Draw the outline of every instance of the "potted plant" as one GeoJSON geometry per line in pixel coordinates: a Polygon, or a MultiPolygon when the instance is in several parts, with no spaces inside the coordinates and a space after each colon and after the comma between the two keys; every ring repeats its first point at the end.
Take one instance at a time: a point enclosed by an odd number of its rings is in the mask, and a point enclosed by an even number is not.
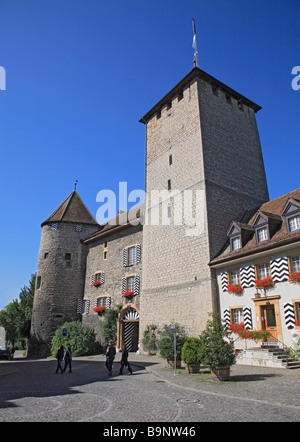
{"type": "Polygon", "coordinates": [[[300,283],[300,272],[294,271],[289,273],[289,282],[294,283],[300,283]]]}
{"type": "Polygon", "coordinates": [[[182,348],[182,352],[181,353],[183,362],[187,365],[185,365],[186,370],[189,373],[198,373],[200,369],[199,350],[200,344],[200,340],[199,338],[189,337],[185,342],[182,348]]]}
{"type": "MultiPolygon", "coordinates": [[[[171,328],[171,325],[165,325],[163,330],[164,331],[160,332],[161,337],[159,341],[159,345],[160,355],[165,359],[167,359],[169,365],[173,367],[174,365],[174,334],[171,328]]],[[[183,327],[182,327],[175,323],[176,337],[176,367],[179,368],[181,367],[181,354],[182,348],[186,340],[186,333],[183,327]]]]}
{"type": "Polygon", "coordinates": [[[96,281],[93,281],[92,285],[96,287],[99,287],[101,284],[102,283],[98,280],[94,280],[96,281]]]}
{"type": "Polygon", "coordinates": [[[231,333],[226,324],[222,324],[219,320],[218,315],[214,314],[211,321],[210,319],[207,323],[206,329],[200,334],[199,358],[203,364],[208,365],[212,373],[213,379],[225,381],[230,379],[230,367],[235,363],[236,359],[234,344],[232,338],[230,337],[231,333]]]}

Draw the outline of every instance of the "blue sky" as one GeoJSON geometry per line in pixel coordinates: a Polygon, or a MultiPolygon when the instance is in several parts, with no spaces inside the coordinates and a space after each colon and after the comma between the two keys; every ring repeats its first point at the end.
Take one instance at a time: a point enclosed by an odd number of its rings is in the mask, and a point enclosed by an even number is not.
{"type": "Polygon", "coordinates": [[[78,180],[78,192],[94,216],[100,204],[96,202],[96,194],[103,189],[118,191],[119,181],[128,181],[128,191],[144,188],[145,127],[138,121],[150,108],[193,68],[192,17],[196,22],[199,67],[261,106],[257,118],[271,200],[299,187],[300,134],[299,115],[300,91],[291,89],[292,67],[300,65],[300,0],[148,0],[0,0],[0,65],[6,70],[6,91],[0,90],[1,202],[0,232],[1,240],[0,309],[17,297],[21,288],[36,270],[41,231],[40,225],[69,194],[78,180]]]}

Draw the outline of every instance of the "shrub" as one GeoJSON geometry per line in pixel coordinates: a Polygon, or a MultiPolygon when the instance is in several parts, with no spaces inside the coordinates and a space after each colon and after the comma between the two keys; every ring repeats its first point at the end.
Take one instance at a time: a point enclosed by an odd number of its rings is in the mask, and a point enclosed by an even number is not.
{"type": "Polygon", "coordinates": [[[185,342],[183,346],[182,351],[181,353],[183,362],[187,364],[192,364],[199,363],[201,362],[199,356],[200,358],[200,340],[199,338],[189,337],[185,342]]]}
{"type": "MultiPolygon", "coordinates": [[[[171,330],[171,324],[169,325],[165,325],[163,330],[164,331],[160,332],[161,336],[159,343],[159,348],[161,356],[166,359],[172,361],[174,360],[174,334],[171,330]]],[[[186,333],[183,327],[182,327],[175,323],[176,337],[176,360],[181,360],[181,356],[182,348],[187,338],[186,333]]]]}
{"type": "Polygon", "coordinates": [[[89,327],[85,325],[78,321],[72,322],[67,322],[57,329],[53,338],[52,343],[51,353],[55,358],[58,348],[63,344],[65,348],[70,344],[73,356],[82,356],[86,355],[91,354],[95,351],[96,346],[95,341],[95,334],[93,330],[89,327]],[[62,331],[67,328],[67,336],[63,336],[62,331]]]}
{"type": "Polygon", "coordinates": [[[157,338],[156,334],[157,326],[153,324],[149,324],[144,331],[142,341],[142,343],[145,348],[148,352],[149,354],[154,353],[157,351],[157,338]]]}
{"type": "Polygon", "coordinates": [[[101,322],[100,327],[100,328],[103,340],[104,339],[105,343],[109,343],[110,342],[114,345],[116,345],[117,341],[117,322],[119,311],[123,307],[119,305],[114,308],[106,309],[103,321],[101,322]]]}
{"type": "Polygon", "coordinates": [[[207,322],[206,329],[200,334],[200,344],[199,357],[202,363],[209,366],[212,371],[221,368],[233,365],[236,359],[233,340],[229,337],[231,333],[227,326],[221,323],[218,318],[218,315],[212,315],[212,319],[207,322]]]}

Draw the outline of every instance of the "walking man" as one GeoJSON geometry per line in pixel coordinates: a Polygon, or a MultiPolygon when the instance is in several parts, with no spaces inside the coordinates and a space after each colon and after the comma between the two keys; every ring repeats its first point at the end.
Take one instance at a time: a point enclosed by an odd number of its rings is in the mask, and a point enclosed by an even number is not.
{"type": "Polygon", "coordinates": [[[65,372],[68,365],[69,365],[69,373],[73,372],[72,371],[71,364],[72,360],[72,357],[71,348],[69,344],[67,351],[66,350],[64,361],[65,359],[65,364],[63,372],[65,372]]]}
{"type": "Polygon", "coordinates": [[[57,350],[56,358],[57,360],[57,366],[56,372],[57,374],[60,369],[61,374],[62,372],[63,374],[63,368],[62,370],[61,364],[63,359],[64,353],[64,347],[65,346],[61,345],[60,349],[57,350]]]}
{"type": "Polygon", "coordinates": [[[116,350],[114,346],[113,346],[110,341],[106,350],[106,366],[108,370],[110,377],[112,374],[113,362],[116,354],[116,350]]]}
{"type": "Polygon", "coordinates": [[[124,344],[122,348],[122,354],[121,361],[120,370],[119,374],[121,375],[123,373],[123,369],[125,365],[126,367],[131,375],[132,375],[132,370],[130,365],[128,361],[128,351],[125,344],[124,344]]]}

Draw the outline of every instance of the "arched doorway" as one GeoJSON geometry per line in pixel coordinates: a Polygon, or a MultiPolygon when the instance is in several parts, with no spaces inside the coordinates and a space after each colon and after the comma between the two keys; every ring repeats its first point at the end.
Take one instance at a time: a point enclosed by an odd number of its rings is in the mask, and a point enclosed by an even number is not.
{"type": "Polygon", "coordinates": [[[131,306],[126,308],[120,312],[118,341],[117,345],[120,349],[124,343],[130,352],[134,352],[138,351],[139,327],[139,312],[133,307],[131,306]]]}

